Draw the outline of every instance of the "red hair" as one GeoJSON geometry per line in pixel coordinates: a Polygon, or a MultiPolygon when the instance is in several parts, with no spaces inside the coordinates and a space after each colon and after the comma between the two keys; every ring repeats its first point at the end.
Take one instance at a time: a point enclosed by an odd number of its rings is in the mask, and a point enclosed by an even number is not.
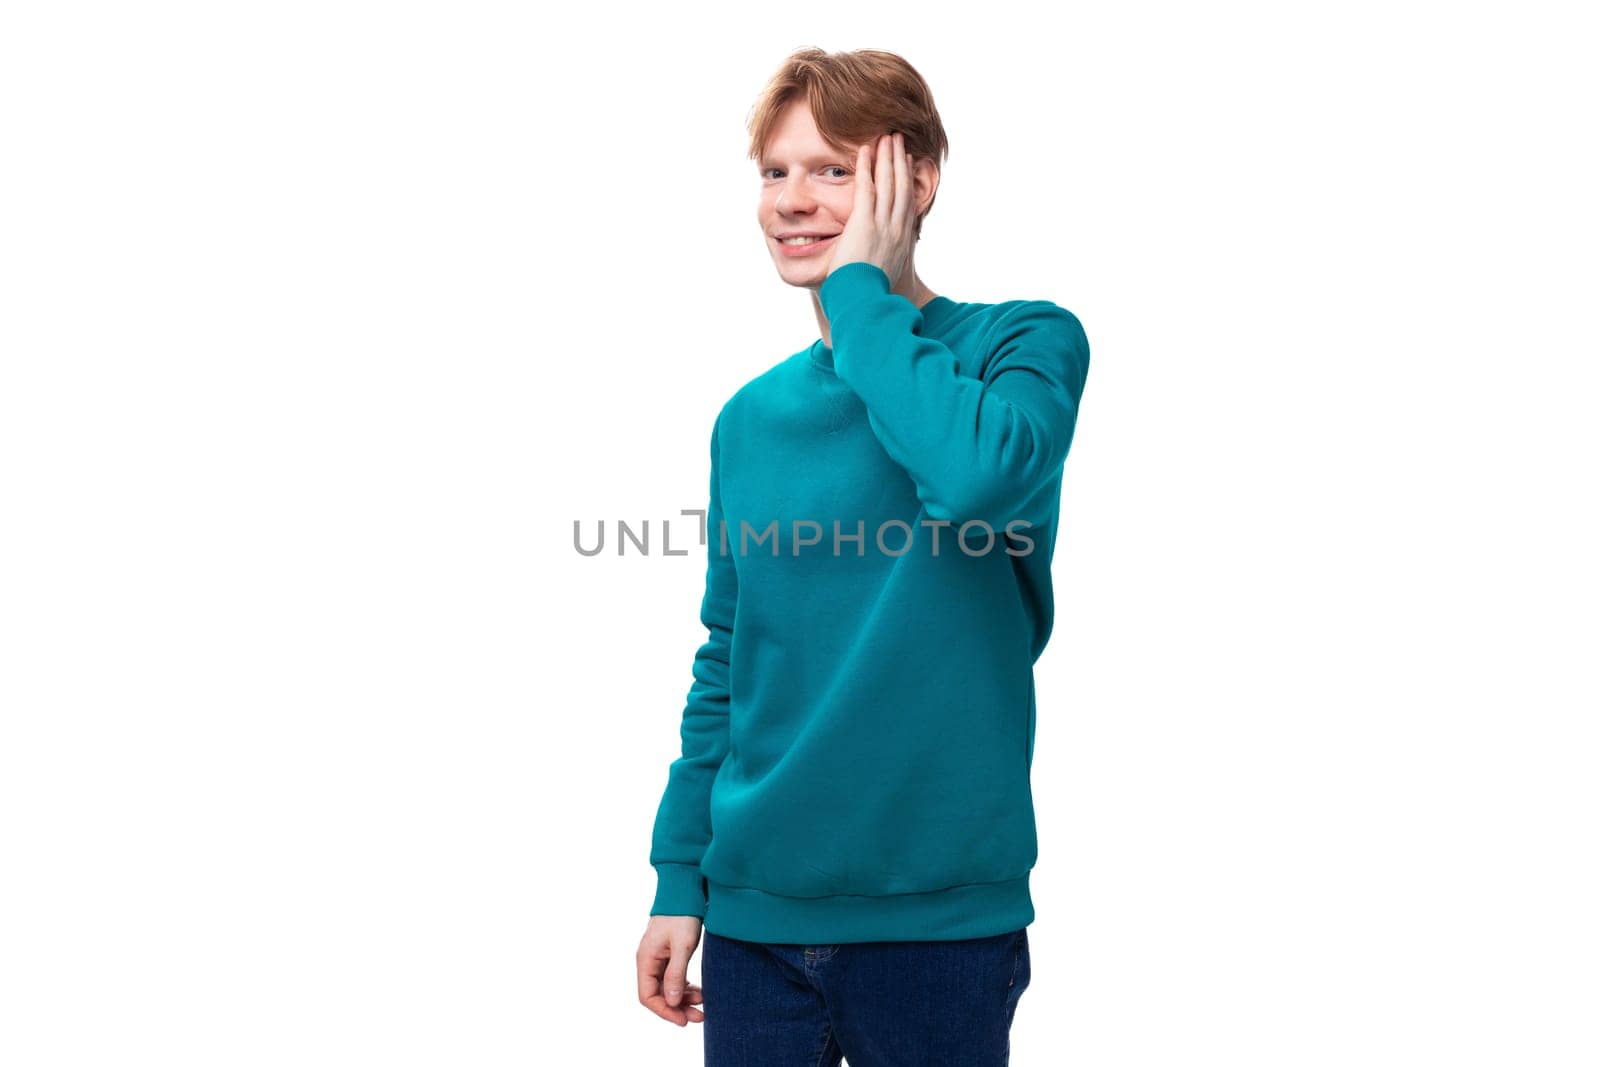
{"type": "MultiPolygon", "coordinates": [[[[820,136],[837,151],[853,154],[857,146],[888,133],[902,133],[906,152],[920,160],[930,160],[937,169],[948,156],[948,140],[927,82],[905,59],[891,52],[869,49],[829,54],[819,48],[805,48],[792,53],[772,76],[748,116],[751,159],[758,159],[787,105],[799,99],[807,103],[820,136]]],[[[916,218],[913,230],[919,239],[923,215],[916,218]]]]}

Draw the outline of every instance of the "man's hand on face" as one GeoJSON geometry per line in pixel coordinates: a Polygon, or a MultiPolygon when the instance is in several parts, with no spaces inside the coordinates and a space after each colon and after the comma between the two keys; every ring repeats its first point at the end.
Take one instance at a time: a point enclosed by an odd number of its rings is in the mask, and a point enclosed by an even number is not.
{"type": "Polygon", "coordinates": [[[914,244],[915,201],[912,180],[912,158],[906,155],[902,134],[896,133],[859,146],[855,174],[855,198],[850,216],[832,253],[829,273],[850,262],[867,262],[880,267],[895,286],[911,255],[914,244]]]}

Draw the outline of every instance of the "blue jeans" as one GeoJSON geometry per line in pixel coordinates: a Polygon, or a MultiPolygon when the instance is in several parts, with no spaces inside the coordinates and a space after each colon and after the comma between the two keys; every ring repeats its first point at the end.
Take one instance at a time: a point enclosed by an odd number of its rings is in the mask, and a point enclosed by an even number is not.
{"type": "Polygon", "coordinates": [[[1009,1032],[1019,998],[1031,980],[1027,933],[1025,927],[1008,933],[966,940],[865,942],[834,945],[772,944],[726,938],[702,929],[701,966],[705,1067],[838,1067],[843,1056],[851,1067],[987,1067],[1009,1063],[1009,1032]]]}

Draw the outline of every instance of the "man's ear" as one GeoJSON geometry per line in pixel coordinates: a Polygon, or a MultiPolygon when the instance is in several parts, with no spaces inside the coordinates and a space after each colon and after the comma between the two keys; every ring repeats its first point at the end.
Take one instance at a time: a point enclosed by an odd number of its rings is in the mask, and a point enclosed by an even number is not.
{"type": "Polygon", "coordinates": [[[918,240],[920,240],[920,222],[931,209],[940,179],[939,168],[930,160],[918,158],[912,161],[912,179],[915,220],[918,240]]]}
{"type": "Polygon", "coordinates": [[[913,196],[916,207],[915,213],[918,218],[922,217],[931,206],[939,184],[940,176],[938,166],[929,159],[918,158],[913,161],[913,196]]]}

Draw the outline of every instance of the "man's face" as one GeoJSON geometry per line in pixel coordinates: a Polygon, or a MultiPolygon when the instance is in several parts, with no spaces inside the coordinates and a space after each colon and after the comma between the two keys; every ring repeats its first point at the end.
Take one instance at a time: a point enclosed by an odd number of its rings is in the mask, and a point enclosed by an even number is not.
{"type": "Polygon", "coordinates": [[[855,194],[855,152],[842,153],[828,146],[816,128],[807,102],[798,99],[785,107],[758,163],[761,185],[758,219],[770,253],[783,280],[790,285],[817,288],[828,275],[832,250],[851,213],[855,194]],[[791,243],[780,240],[787,235],[821,235],[819,240],[791,243]]]}

